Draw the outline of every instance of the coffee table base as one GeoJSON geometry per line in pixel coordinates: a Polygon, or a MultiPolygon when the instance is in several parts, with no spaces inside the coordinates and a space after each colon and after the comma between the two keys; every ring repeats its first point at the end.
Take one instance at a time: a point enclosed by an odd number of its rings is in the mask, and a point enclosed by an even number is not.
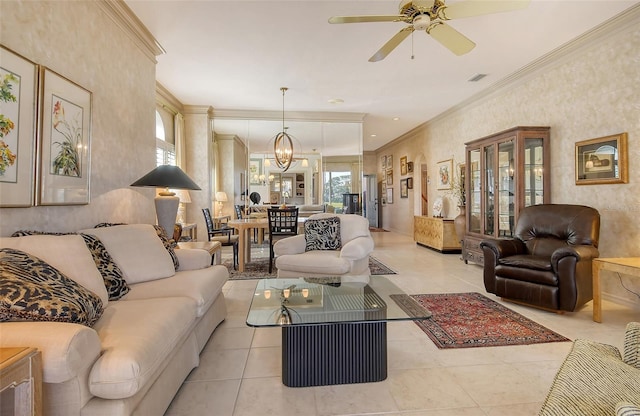
{"type": "Polygon", "coordinates": [[[282,380],[284,385],[291,387],[298,387],[375,382],[385,380],[387,376],[387,337],[386,322],[366,322],[362,323],[338,323],[282,327],[282,380]]]}

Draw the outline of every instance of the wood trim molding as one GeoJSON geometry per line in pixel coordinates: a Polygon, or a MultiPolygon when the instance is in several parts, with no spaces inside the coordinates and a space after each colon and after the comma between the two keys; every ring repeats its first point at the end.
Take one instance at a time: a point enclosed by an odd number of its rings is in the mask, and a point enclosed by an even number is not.
{"type": "Polygon", "coordinates": [[[134,42],[143,52],[148,57],[155,63],[157,63],[156,56],[167,53],[147,28],[126,4],[123,0],[99,0],[95,2],[134,42]]]}

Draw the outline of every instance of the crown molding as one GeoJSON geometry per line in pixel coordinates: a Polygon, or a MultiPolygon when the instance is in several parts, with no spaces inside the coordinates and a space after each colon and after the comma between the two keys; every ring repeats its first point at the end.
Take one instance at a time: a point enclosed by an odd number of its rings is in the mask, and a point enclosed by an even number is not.
{"type": "Polygon", "coordinates": [[[184,107],[183,105],[184,113],[187,114],[206,114],[210,116],[213,112],[213,107],[204,105],[185,105],[184,107]]]}
{"type": "Polygon", "coordinates": [[[125,3],[123,0],[97,0],[96,3],[120,28],[124,33],[128,35],[143,52],[148,57],[155,63],[157,63],[156,56],[167,53],[147,28],[125,3]]]}
{"type": "Polygon", "coordinates": [[[156,81],[156,94],[157,100],[161,105],[169,110],[175,114],[184,112],[183,105],[180,101],[179,102],[171,92],[162,85],[156,81]]]}
{"type": "MultiPolygon", "coordinates": [[[[362,113],[345,112],[341,113],[335,112],[286,111],[285,115],[286,120],[293,121],[306,121],[329,122],[345,122],[362,123],[366,114],[362,113]]],[[[262,120],[282,120],[284,114],[280,111],[248,110],[216,109],[213,116],[218,119],[262,120]]]]}
{"type": "Polygon", "coordinates": [[[535,60],[480,92],[463,101],[399,137],[391,142],[392,143],[402,138],[407,138],[412,135],[418,130],[430,124],[443,120],[468,108],[482,101],[501,94],[506,91],[524,83],[538,75],[565,64],[586,51],[594,48],[620,33],[636,29],[640,24],[640,3],[635,5],[588,31],[535,60]]]}

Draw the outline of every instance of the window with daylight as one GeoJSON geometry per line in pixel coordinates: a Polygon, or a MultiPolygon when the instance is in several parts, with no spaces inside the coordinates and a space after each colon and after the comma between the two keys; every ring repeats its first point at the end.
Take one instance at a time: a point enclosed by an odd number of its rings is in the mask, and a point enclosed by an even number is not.
{"type": "Polygon", "coordinates": [[[337,209],[343,208],[343,194],[351,192],[351,172],[339,171],[324,171],[324,190],[323,201],[333,206],[337,209]]]}
{"type": "Polygon", "coordinates": [[[158,166],[167,164],[172,165],[176,165],[176,157],[174,137],[174,127],[173,114],[161,107],[156,108],[156,165],[158,166]]]}

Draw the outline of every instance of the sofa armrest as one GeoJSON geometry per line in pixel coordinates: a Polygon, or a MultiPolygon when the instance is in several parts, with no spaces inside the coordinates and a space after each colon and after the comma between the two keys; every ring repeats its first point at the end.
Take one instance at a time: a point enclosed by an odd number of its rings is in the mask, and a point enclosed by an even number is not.
{"type": "Polygon", "coordinates": [[[373,251],[374,245],[373,239],[370,237],[356,237],[342,246],[340,253],[340,258],[345,258],[351,260],[357,260],[362,259],[369,255],[373,251]]]}
{"type": "Polygon", "coordinates": [[[273,249],[276,256],[291,254],[300,254],[305,252],[306,242],[304,234],[300,234],[298,235],[281,239],[275,242],[273,249]]]}
{"type": "Polygon", "coordinates": [[[486,248],[490,250],[494,253],[496,261],[501,258],[521,254],[526,254],[527,250],[525,244],[521,240],[517,239],[486,239],[481,241],[480,246],[482,249],[486,248]]]}
{"type": "Polygon", "coordinates": [[[78,324],[55,322],[2,322],[0,326],[0,347],[36,347],[42,354],[43,379],[44,383],[60,383],[70,380],[81,373],[83,369],[90,368],[100,356],[101,348],[101,343],[97,332],[91,328],[78,324]]]}
{"type": "Polygon", "coordinates": [[[203,269],[211,265],[211,256],[208,251],[201,249],[197,249],[181,248],[175,251],[176,255],[178,258],[179,263],[179,267],[178,271],[203,269]]]}
{"type": "Polygon", "coordinates": [[[625,334],[623,354],[623,359],[625,363],[634,367],[640,369],[640,322],[631,322],[627,324],[625,334]]]}

